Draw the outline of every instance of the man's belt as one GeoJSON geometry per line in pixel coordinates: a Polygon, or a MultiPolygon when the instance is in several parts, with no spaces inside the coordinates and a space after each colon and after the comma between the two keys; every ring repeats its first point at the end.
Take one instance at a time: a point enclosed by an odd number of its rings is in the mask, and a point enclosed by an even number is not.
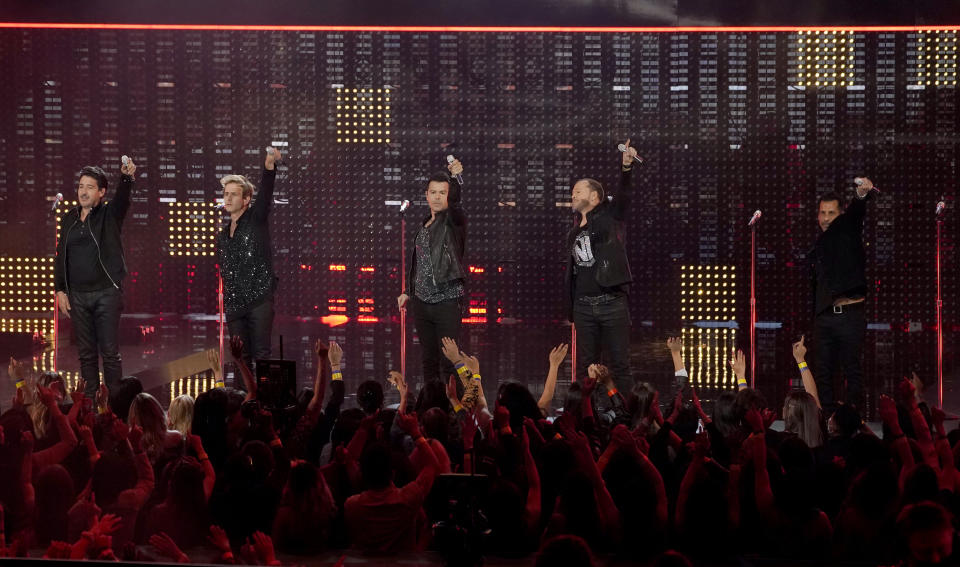
{"type": "Polygon", "coordinates": [[[594,296],[582,296],[577,298],[577,302],[591,305],[598,305],[608,303],[622,297],[622,295],[610,293],[594,296]]]}

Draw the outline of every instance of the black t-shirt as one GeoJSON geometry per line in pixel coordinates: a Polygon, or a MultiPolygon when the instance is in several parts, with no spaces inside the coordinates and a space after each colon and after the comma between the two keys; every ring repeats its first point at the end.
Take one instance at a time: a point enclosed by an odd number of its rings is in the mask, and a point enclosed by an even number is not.
{"type": "Polygon", "coordinates": [[[575,298],[602,295],[606,291],[597,283],[596,274],[596,259],[594,255],[588,227],[583,227],[578,233],[573,244],[572,253],[574,262],[575,292],[575,298]]]}
{"type": "Polygon", "coordinates": [[[107,288],[113,285],[100,262],[97,244],[91,234],[89,223],[79,221],[68,230],[66,245],[66,249],[68,284],[71,291],[96,291],[107,288]]]}

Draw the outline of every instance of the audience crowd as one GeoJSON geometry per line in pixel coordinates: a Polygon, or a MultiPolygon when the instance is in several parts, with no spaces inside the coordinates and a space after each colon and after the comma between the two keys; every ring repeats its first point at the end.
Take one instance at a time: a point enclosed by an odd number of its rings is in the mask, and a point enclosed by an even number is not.
{"type": "MultiPolygon", "coordinates": [[[[343,352],[336,343],[316,342],[317,371],[313,387],[300,392],[295,403],[281,408],[257,390],[257,382],[242,361],[243,344],[233,340],[230,349],[245,388],[216,387],[196,397],[178,396],[166,411],[132,376],[88,399],[82,383],[68,392],[62,377],[49,372],[38,375],[13,358],[8,369],[17,395],[0,417],[0,557],[81,558],[254,564],[307,563],[310,557],[333,551],[386,556],[435,550],[451,564],[478,565],[484,557],[529,558],[535,565],[600,565],[607,561],[662,565],[735,562],[744,557],[889,565],[925,565],[952,561],[958,507],[960,432],[946,432],[944,411],[922,401],[919,379],[905,380],[877,405],[883,435],[874,435],[853,406],[821,409],[812,375],[805,371],[780,406],[745,384],[742,352],[730,360],[740,389],[719,392],[708,415],[687,378],[679,338],[665,342],[675,364],[669,392],[639,382],[628,392],[618,391],[609,369],[597,364],[563,393],[562,410],[552,412],[558,373],[569,349],[561,344],[548,354],[549,368],[539,399],[523,384],[500,376],[495,398],[487,402],[480,361],[444,338],[443,351],[458,370],[446,383],[425,383],[414,393],[400,373],[358,384],[355,407],[344,407],[343,352]],[[384,406],[385,386],[400,392],[397,409],[384,406]]],[[[806,352],[803,339],[792,347],[795,360],[802,363],[806,352]]],[[[220,360],[210,361],[220,383],[220,360]]]]}

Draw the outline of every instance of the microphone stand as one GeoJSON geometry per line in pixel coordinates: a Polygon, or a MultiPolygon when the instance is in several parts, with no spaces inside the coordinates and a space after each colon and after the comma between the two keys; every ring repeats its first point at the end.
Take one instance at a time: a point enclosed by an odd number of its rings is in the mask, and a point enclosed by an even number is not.
{"type": "MultiPolygon", "coordinates": [[[[406,209],[401,204],[400,211],[400,228],[401,270],[401,294],[403,294],[407,288],[406,249],[405,245],[406,237],[406,220],[405,213],[406,209]]],[[[400,336],[400,373],[405,377],[407,376],[406,365],[407,352],[406,351],[406,318],[407,306],[405,305],[400,311],[400,325],[401,329],[400,336]]]]}
{"type": "Polygon", "coordinates": [[[222,376],[224,357],[225,314],[224,305],[224,287],[222,278],[218,265],[217,269],[218,287],[218,304],[219,326],[219,334],[218,345],[220,365],[220,371],[222,376]]]}
{"type": "Polygon", "coordinates": [[[936,218],[936,317],[937,333],[937,368],[938,402],[941,408],[943,405],[943,323],[942,310],[943,306],[941,292],[941,237],[943,221],[943,210],[942,208],[936,218]]]}
{"type": "Polygon", "coordinates": [[[749,224],[751,231],[750,286],[750,318],[749,333],[750,355],[750,382],[751,388],[756,388],[756,339],[755,334],[757,318],[756,301],[756,233],[757,221],[760,217],[754,217],[749,224]]]}

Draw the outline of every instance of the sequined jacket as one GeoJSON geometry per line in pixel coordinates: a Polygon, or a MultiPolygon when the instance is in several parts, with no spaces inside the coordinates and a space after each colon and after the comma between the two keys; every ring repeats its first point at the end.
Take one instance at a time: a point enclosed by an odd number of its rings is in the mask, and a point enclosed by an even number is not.
{"type": "Polygon", "coordinates": [[[249,311],[272,297],[277,282],[272,263],[272,250],[268,219],[272,207],[276,170],[263,169],[258,192],[254,201],[238,220],[234,235],[230,237],[230,222],[222,229],[217,238],[217,256],[224,285],[224,307],[227,320],[232,320],[243,316],[249,311]]]}

